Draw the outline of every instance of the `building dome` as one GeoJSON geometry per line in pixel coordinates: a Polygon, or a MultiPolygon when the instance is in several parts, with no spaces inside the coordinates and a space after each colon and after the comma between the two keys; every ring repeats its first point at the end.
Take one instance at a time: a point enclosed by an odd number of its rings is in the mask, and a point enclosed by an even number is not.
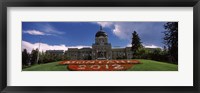
{"type": "Polygon", "coordinates": [[[98,37],[102,36],[105,37],[108,35],[103,31],[98,31],[95,36],[98,37]]]}
{"type": "Polygon", "coordinates": [[[98,37],[102,36],[105,37],[107,36],[106,31],[105,33],[102,29],[102,26],[100,26],[100,30],[97,32],[95,36],[98,37]]]}

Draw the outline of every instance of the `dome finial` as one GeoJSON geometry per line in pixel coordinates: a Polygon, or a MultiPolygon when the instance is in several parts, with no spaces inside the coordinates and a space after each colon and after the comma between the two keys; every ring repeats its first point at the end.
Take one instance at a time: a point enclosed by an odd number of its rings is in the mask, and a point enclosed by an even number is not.
{"type": "Polygon", "coordinates": [[[100,30],[103,30],[103,28],[100,24],[100,30]]]}
{"type": "Polygon", "coordinates": [[[97,37],[102,36],[107,37],[107,35],[103,30],[103,28],[100,24],[100,30],[96,33],[95,37],[97,37]]]}

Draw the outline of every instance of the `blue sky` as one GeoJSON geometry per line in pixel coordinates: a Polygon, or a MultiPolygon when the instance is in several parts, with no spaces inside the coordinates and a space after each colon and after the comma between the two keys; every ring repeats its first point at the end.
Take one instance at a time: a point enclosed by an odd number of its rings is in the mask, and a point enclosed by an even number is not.
{"type": "Polygon", "coordinates": [[[108,34],[108,40],[112,45],[112,47],[123,47],[130,46],[131,42],[131,32],[136,31],[139,35],[141,39],[142,43],[145,47],[157,48],[158,47],[163,47],[163,42],[162,38],[165,36],[162,32],[166,31],[165,30],[163,26],[166,22],[22,22],[22,47],[28,49],[28,51],[30,51],[34,48],[38,48],[40,41],[40,50],[44,50],[44,51],[49,49],[54,50],[66,50],[73,47],[74,48],[91,47],[92,43],[96,42],[95,41],[95,35],[96,33],[99,29],[100,25],[103,26],[103,30],[108,34]]]}

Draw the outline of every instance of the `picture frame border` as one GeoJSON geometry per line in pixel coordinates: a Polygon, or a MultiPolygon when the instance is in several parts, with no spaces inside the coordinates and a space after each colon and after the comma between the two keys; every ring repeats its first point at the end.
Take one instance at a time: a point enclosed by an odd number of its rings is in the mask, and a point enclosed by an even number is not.
{"type": "Polygon", "coordinates": [[[188,93],[199,93],[200,91],[200,77],[199,69],[200,67],[199,60],[198,56],[200,51],[198,47],[199,47],[199,39],[200,33],[198,32],[200,29],[200,0],[102,0],[98,1],[90,0],[4,0],[0,1],[0,56],[0,91],[3,93],[25,93],[46,92],[55,93],[53,92],[60,93],[68,92],[70,93],[95,92],[104,92],[133,93],[138,93],[136,92],[145,93],[149,92],[156,93],[154,92],[163,93],[169,93],[167,92],[176,93],[183,93],[181,92],[188,93]],[[65,87],[55,86],[39,86],[35,87],[29,86],[7,86],[7,7],[193,7],[193,24],[194,22],[193,29],[194,29],[193,34],[193,55],[194,53],[193,62],[193,82],[194,86],[130,86],[75,86],[69,86],[65,87]]]}

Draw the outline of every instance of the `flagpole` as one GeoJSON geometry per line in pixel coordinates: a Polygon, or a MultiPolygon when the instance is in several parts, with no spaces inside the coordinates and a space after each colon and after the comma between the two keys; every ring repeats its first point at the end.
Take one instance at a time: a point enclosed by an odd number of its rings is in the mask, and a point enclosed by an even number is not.
{"type": "Polygon", "coordinates": [[[39,52],[40,48],[41,36],[40,36],[39,40],[39,44],[37,56],[37,61],[36,61],[38,65],[39,57],[39,52]]]}

